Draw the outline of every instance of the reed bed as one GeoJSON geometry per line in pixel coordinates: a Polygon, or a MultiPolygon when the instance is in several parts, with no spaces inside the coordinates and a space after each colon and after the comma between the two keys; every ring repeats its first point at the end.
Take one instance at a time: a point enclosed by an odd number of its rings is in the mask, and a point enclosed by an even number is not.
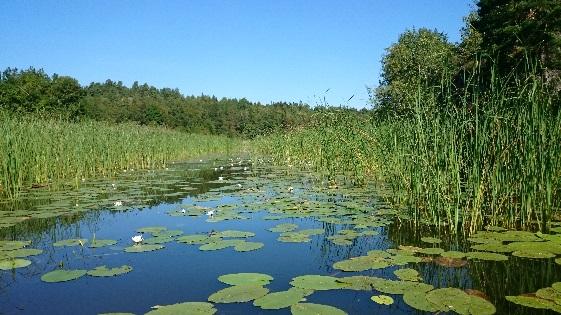
{"type": "Polygon", "coordinates": [[[283,135],[279,134],[256,140],[255,145],[261,154],[271,155],[278,163],[296,164],[300,163],[311,164],[322,174],[333,180],[337,174],[348,174],[361,184],[374,180],[384,180],[392,190],[395,202],[405,205],[409,215],[415,223],[427,223],[448,229],[454,233],[475,231],[485,225],[497,225],[514,228],[545,228],[550,220],[556,218],[561,200],[561,116],[559,109],[539,80],[528,80],[511,85],[497,83],[485,94],[474,91],[458,98],[450,94],[445,97],[419,93],[413,111],[405,117],[344,117],[335,112],[321,114],[313,127],[283,135]]]}
{"type": "Polygon", "coordinates": [[[45,119],[33,116],[16,116],[0,112],[0,198],[17,198],[21,190],[35,185],[49,185],[61,180],[72,180],[79,183],[82,178],[109,176],[127,169],[163,168],[171,161],[184,160],[209,154],[229,154],[242,147],[240,140],[220,136],[189,134],[164,128],[141,126],[133,124],[113,124],[93,121],[77,122],[69,122],[53,119],[45,119]]]}

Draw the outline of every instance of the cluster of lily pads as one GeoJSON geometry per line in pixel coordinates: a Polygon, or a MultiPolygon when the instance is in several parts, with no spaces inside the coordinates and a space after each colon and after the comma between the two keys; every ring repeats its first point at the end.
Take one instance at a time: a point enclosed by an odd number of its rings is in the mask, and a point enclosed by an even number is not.
{"type": "Polygon", "coordinates": [[[18,268],[22,268],[31,265],[31,261],[24,258],[41,254],[43,251],[39,249],[29,248],[24,248],[32,243],[29,241],[0,241],[0,270],[10,270],[18,268]]]}
{"type": "Polygon", "coordinates": [[[544,288],[540,289],[534,293],[530,294],[526,294],[515,296],[507,296],[506,299],[511,302],[517,304],[527,307],[537,309],[546,309],[551,310],[558,313],[561,313],[561,282],[555,282],[549,287],[544,288]]]}

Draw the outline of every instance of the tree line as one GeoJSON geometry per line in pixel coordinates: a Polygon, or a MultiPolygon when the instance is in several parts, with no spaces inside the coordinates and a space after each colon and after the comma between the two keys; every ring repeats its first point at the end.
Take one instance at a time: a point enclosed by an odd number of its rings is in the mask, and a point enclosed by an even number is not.
{"type": "MultiPolygon", "coordinates": [[[[53,116],[71,120],[90,119],[117,123],[128,122],[135,122],[139,124],[164,126],[188,132],[208,134],[218,134],[251,138],[256,136],[279,131],[287,131],[307,125],[318,111],[335,110],[322,107],[311,108],[308,104],[280,102],[264,105],[258,102],[252,102],[244,98],[218,98],[214,96],[184,96],[178,89],[160,88],[135,82],[129,88],[120,81],[107,80],[102,83],[93,83],[82,87],[75,78],[55,74],[49,75],[41,69],[30,68],[22,70],[9,68],[0,73],[0,110],[11,112],[17,114],[31,114],[53,116]]],[[[357,110],[346,108],[339,108],[336,110],[359,114],[357,110]]]]}

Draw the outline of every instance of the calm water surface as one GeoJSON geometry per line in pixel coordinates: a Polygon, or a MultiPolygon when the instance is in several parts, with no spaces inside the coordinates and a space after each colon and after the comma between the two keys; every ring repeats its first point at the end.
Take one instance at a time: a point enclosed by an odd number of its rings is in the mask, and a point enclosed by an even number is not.
{"type": "MultiPolygon", "coordinates": [[[[302,203],[309,199],[319,201],[324,205],[345,205],[350,208],[360,206],[356,211],[365,212],[388,208],[375,191],[332,189],[315,192],[320,183],[314,182],[309,174],[253,166],[247,162],[211,161],[212,162],[176,164],[165,172],[129,172],[116,179],[84,182],[81,189],[59,194],[42,191],[34,197],[31,193],[25,201],[15,205],[5,203],[4,208],[12,210],[30,210],[58,203],[58,207],[81,207],[80,203],[93,210],[67,214],[58,218],[34,219],[0,230],[0,240],[32,240],[31,248],[43,249],[43,254],[26,258],[33,262],[30,266],[9,271],[0,271],[0,314],[95,314],[107,312],[128,312],[144,315],[153,306],[192,301],[206,301],[209,295],[228,286],[216,280],[222,274],[246,272],[266,273],[275,278],[267,287],[272,292],[289,289],[292,277],[313,274],[340,277],[359,274],[395,279],[394,270],[407,267],[419,270],[424,282],[439,287],[473,288],[484,292],[497,308],[497,314],[546,314],[548,312],[519,307],[506,301],[503,296],[535,291],[561,279],[560,267],[551,260],[532,260],[510,257],[508,262],[472,262],[461,268],[444,267],[428,262],[355,273],[333,269],[334,262],[366,254],[368,250],[396,248],[400,245],[427,246],[419,241],[421,236],[435,236],[435,232],[428,229],[411,229],[405,222],[392,218],[389,225],[370,228],[380,234],[375,236],[360,236],[347,246],[336,245],[327,238],[342,229],[353,229],[351,225],[320,222],[315,215],[271,220],[274,202],[288,200],[302,203]],[[149,226],[163,226],[170,230],[181,230],[185,234],[207,234],[213,231],[234,230],[249,231],[256,234],[247,241],[265,243],[263,248],[247,252],[237,252],[231,248],[213,251],[200,251],[198,246],[169,241],[162,250],[140,253],[127,253],[122,250],[132,244],[131,238],[137,229],[149,226]],[[132,266],[134,271],[115,277],[92,277],[87,275],[72,281],[56,283],[41,282],[41,275],[57,269],[91,269],[101,265],[116,267],[124,264],[132,266]],[[304,243],[284,243],[277,240],[279,234],[266,230],[280,223],[295,223],[300,229],[319,228],[324,230],[323,234],[311,236],[311,241],[304,243]],[[246,218],[213,222],[203,213],[199,216],[171,216],[167,213],[199,205],[220,212],[235,212],[246,218]],[[118,240],[117,245],[93,249],[86,246],[54,247],[53,242],[71,238],[91,238],[118,240]],[[117,201],[122,201],[124,206],[115,206],[117,201]],[[354,199],[360,199],[360,203],[353,205],[354,199]]],[[[391,295],[396,302],[389,306],[375,304],[369,297],[380,293],[349,290],[317,291],[307,298],[308,302],[335,306],[350,314],[423,314],[404,304],[401,295],[391,295]]],[[[214,304],[220,314],[290,314],[290,309],[263,310],[248,303],[214,304]]],[[[447,250],[466,250],[465,241],[460,237],[443,237],[445,244],[438,245],[447,250]]]]}

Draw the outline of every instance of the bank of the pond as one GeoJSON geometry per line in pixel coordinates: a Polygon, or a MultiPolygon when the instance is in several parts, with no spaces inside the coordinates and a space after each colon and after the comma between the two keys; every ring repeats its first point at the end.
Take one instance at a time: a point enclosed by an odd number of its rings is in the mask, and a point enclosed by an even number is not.
{"type": "Polygon", "coordinates": [[[311,164],[332,181],[338,174],[345,174],[361,184],[374,178],[384,180],[393,190],[396,202],[407,205],[413,220],[443,226],[453,231],[473,231],[487,224],[509,227],[523,227],[536,226],[542,229],[559,209],[561,195],[561,115],[547,92],[536,85],[529,84],[512,88],[496,89],[488,95],[479,95],[475,92],[457,101],[450,95],[443,104],[435,97],[419,97],[416,108],[406,117],[351,117],[331,112],[317,118],[316,126],[286,134],[278,134],[257,140],[254,144],[261,154],[272,156],[277,163],[293,165],[311,164]]]}
{"type": "Polygon", "coordinates": [[[22,189],[47,185],[62,180],[74,180],[77,184],[84,178],[108,176],[126,169],[161,168],[171,161],[184,160],[209,154],[229,154],[242,148],[242,140],[220,136],[191,134],[159,127],[151,127],[132,124],[114,124],[92,121],[70,122],[53,119],[43,119],[33,116],[16,116],[0,113],[0,198],[16,198],[22,189]]]}

